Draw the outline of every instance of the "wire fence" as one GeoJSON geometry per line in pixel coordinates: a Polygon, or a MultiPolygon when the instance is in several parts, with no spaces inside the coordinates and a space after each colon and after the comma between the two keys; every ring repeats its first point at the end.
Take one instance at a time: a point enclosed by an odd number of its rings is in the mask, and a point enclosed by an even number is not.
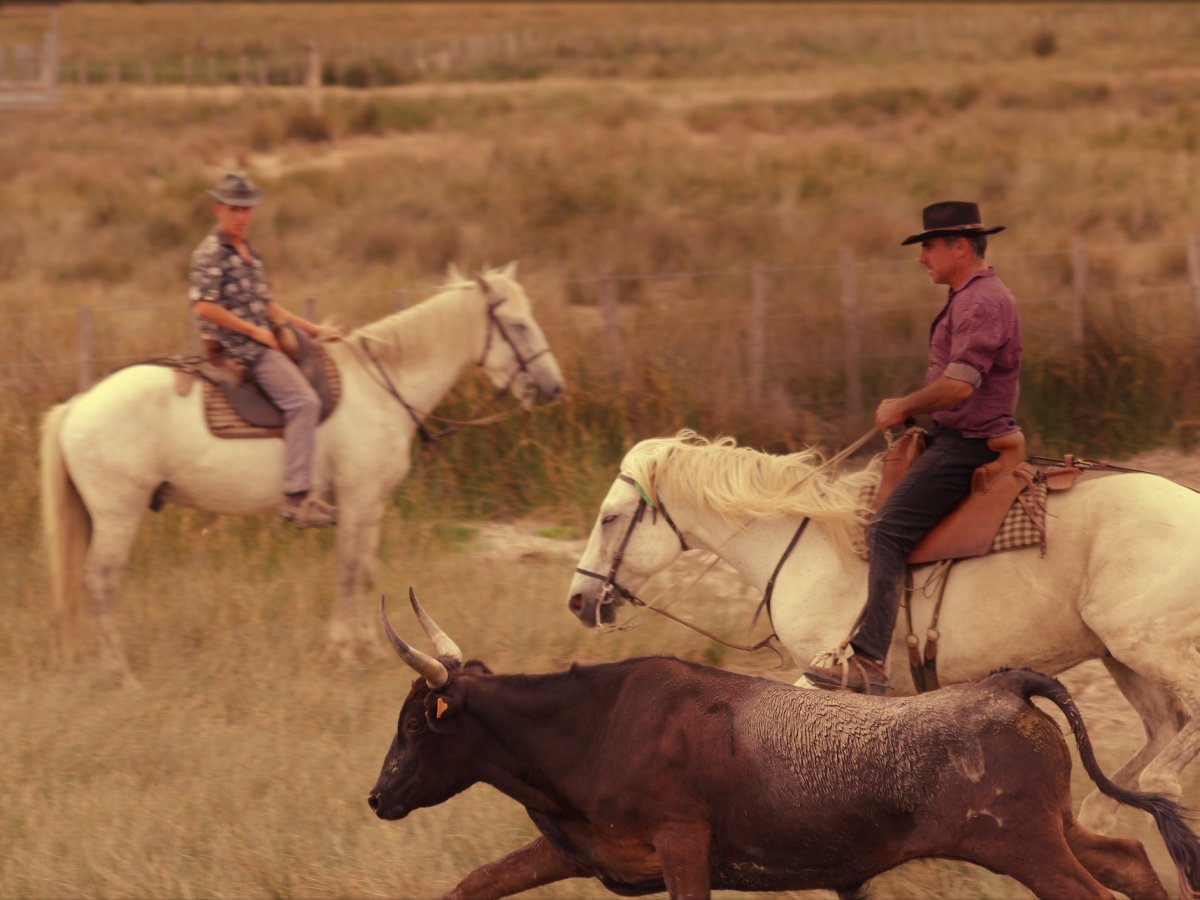
{"type": "MultiPolygon", "coordinates": [[[[846,250],[835,261],[755,263],[730,269],[635,273],[605,272],[538,286],[534,299],[542,327],[577,389],[635,399],[642,389],[685,398],[695,385],[719,381],[731,402],[755,411],[787,406],[838,420],[850,432],[864,421],[867,400],[913,387],[923,375],[929,324],[940,306],[941,289],[932,290],[911,259],[864,258],[846,250]]],[[[1090,247],[1081,237],[1059,250],[1002,256],[995,265],[1018,299],[1026,354],[1044,357],[1088,347],[1098,323],[1153,352],[1191,358],[1200,352],[1200,234],[1173,241],[1090,247]],[[1118,266],[1139,259],[1140,267],[1118,266]]],[[[66,306],[0,314],[10,334],[19,335],[0,367],[0,388],[10,397],[44,397],[47,382],[59,397],[85,390],[108,371],[154,357],[196,355],[199,343],[189,306],[181,300],[123,306],[66,306]]],[[[410,288],[355,296],[310,296],[290,305],[311,321],[337,314],[349,306],[378,318],[404,308],[417,293],[410,288]]]]}

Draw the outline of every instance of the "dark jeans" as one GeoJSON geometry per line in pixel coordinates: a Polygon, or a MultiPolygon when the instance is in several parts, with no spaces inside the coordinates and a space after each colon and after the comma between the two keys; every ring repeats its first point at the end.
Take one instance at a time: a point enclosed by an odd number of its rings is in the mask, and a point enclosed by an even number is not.
{"type": "Polygon", "coordinates": [[[897,615],[908,554],[934,526],[970,491],[972,474],[976,468],[997,458],[998,454],[987,448],[987,438],[966,438],[954,431],[936,430],[930,435],[926,448],[884,503],[867,529],[869,556],[868,597],[863,619],[849,641],[856,651],[874,660],[884,660],[890,645],[897,615]]]}

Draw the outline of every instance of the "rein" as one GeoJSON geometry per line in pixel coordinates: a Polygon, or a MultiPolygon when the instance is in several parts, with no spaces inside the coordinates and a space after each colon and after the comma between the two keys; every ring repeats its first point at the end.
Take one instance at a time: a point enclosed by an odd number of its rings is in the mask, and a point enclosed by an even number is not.
{"type": "MultiPolygon", "coordinates": [[[[360,338],[359,346],[374,366],[373,377],[405,410],[416,425],[422,443],[431,444],[454,433],[461,427],[481,427],[497,423],[528,411],[520,406],[470,420],[461,420],[439,416],[431,412],[421,412],[406,401],[395,386],[384,367],[371,349],[365,338],[360,338]],[[424,423],[427,419],[451,426],[435,433],[430,431],[424,423]]],[[[524,356],[496,313],[496,309],[507,301],[506,297],[496,295],[484,279],[477,276],[477,280],[484,294],[487,304],[488,325],[484,346],[476,365],[482,367],[485,363],[492,341],[493,331],[497,331],[512,351],[517,363],[507,382],[497,393],[505,394],[520,373],[531,375],[529,366],[537,359],[551,351],[547,346],[528,357],[524,356]]]]}

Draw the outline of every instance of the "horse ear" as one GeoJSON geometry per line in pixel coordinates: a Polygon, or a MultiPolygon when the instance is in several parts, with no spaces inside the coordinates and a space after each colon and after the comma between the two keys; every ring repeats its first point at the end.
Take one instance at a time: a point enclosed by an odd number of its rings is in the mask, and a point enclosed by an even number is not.
{"type": "Polygon", "coordinates": [[[500,274],[510,279],[515,280],[517,275],[518,263],[516,260],[512,260],[501,270],[500,274]]]}
{"type": "Polygon", "coordinates": [[[447,272],[447,278],[449,283],[459,283],[468,280],[463,274],[456,263],[452,262],[448,265],[447,272]]]}

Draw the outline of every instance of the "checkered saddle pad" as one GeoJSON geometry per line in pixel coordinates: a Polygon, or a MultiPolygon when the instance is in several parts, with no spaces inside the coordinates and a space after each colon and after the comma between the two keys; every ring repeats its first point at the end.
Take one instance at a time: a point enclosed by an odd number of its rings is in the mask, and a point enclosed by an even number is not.
{"type": "MultiPolygon", "coordinates": [[[[1044,554],[1045,548],[1046,503],[1049,485],[1042,479],[1035,477],[1030,486],[1017,495],[1004,517],[985,555],[1010,550],[1040,545],[1044,554]]],[[[854,543],[854,549],[863,560],[869,559],[869,555],[864,532],[859,532],[854,543]]],[[[877,488],[873,486],[866,489],[860,497],[861,507],[869,510],[877,488]]]]}

